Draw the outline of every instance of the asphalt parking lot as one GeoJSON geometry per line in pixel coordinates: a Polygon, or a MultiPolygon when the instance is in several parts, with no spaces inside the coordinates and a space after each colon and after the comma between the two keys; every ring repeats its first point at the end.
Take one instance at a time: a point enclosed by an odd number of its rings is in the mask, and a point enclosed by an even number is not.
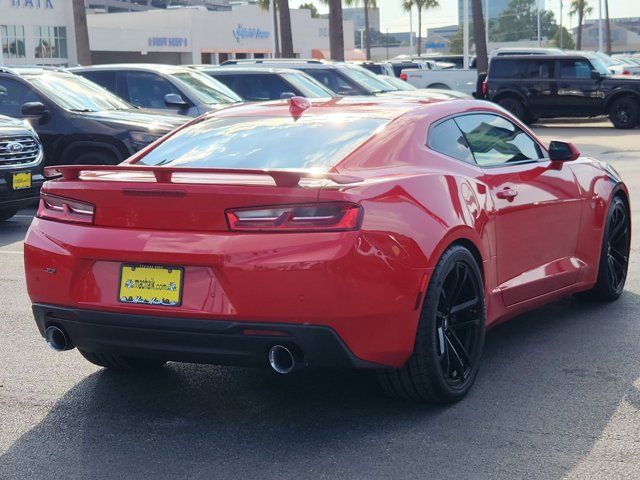
{"type": "Polygon", "coordinates": [[[634,230],[631,265],[625,293],[616,304],[583,304],[572,297],[522,316],[488,333],[483,363],[474,389],[464,401],[449,407],[419,406],[385,399],[372,376],[361,372],[305,372],[280,378],[268,371],[173,363],[158,373],[142,376],[106,372],[84,361],[77,352],[53,353],[39,336],[31,314],[23,276],[22,241],[33,212],[25,211],[0,229],[0,479],[100,479],[104,478],[183,479],[239,478],[244,479],[369,479],[373,478],[474,479],[640,478],[640,277],[639,258],[640,131],[616,131],[606,122],[555,121],[534,127],[544,140],[572,140],[583,153],[610,161],[622,174],[631,189],[634,230]]]}

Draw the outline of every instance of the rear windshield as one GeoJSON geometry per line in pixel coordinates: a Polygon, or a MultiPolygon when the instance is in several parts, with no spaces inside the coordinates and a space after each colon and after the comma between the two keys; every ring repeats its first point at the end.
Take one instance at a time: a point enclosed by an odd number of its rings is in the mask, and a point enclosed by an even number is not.
{"type": "Polygon", "coordinates": [[[187,127],[156,147],[139,161],[138,165],[165,165],[191,167],[278,169],[325,169],[337,163],[360,144],[385,125],[389,120],[378,118],[365,118],[340,114],[319,117],[303,116],[295,120],[291,117],[229,117],[213,118],[187,127]]]}

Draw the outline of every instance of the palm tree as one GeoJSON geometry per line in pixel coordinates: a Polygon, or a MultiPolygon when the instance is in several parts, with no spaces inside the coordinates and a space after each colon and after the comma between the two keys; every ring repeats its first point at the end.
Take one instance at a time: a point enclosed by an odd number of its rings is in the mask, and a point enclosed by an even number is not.
{"type": "Polygon", "coordinates": [[[76,43],[77,60],[80,65],[91,65],[91,55],[89,43],[88,29],[87,22],[85,4],[84,0],[73,0],[72,5],[76,43]]]}
{"type": "MultiPolygon", "coordinates": [[[[377,8],[376,0],[362,0],[364,15],[365,30],[364,35],[364,39],[366,47],[366,59],[370,61],[371,55],[370,28],[369,25],[369,8],[377,8]]],[[[349,6],[360,4],[360,0],[345,0],[345,3],[349,6]]]]}
{"type": "Polygon", "coordinates": [[[608,0],[604,0],[605,14],[605,32],[606,48],[606,52],[609,56],[612,53],[611,34],[608,0]]]}
{"type": "Polygon", "coordinates": [[[421,54],[422,32],[421,33],[422,23],[422,10],[424,9],[435,8],[439,6],[438,0],[401,0],[403,10],[411,13],[411,7],[414,6],[416,7],[418,14],[418,36],[417,41],[418,45],[417,52],[418,56],[421,54]]]}
{"type": "Polygon", "coordinates": [[[328,0],[329,10],[329,28],[330,50],[330,55],[332,60],[340,61],[344,61],[344,37],[343,28],[342,7],[341,0],[328,0]]]}
{"type": "Polygon", "coordinates": [[[584,18],[584,16],[592,13],[593,9],[587,4],[587,0],[572,0],[569,14],[572,16],[577,14],[578,18],[578,23],[576,37],[576,49],[581,51],[582,43],[582,25],[584,18]]]}
{"type": "Polygon", "coordinates": [[[280,24],[281,48],[282,58],[294,58],[292,35],[291,20],[288,0],[277,0],[280,24]]]}
{"type": "MultiPolygon", "coordinates": [[[[280,44],[278,24],[277,4],[274,0],[273,19],[273,23],[274,33],[273,31],[275,47],[274,58],[280,58],[280,44]]],[[[270,6],[271,0],[258,0],[258,4],[262,10],[266,11],[270,10],[271,4],[270,6]]]]}
{"type": "Polygon", "coordinates": [[[482,0],[471,0],[472,6],[473,32],[476,51],[476,57],[477,73],[486,73],[488,70],[488,56],[485,29],[485,25],[482,7],[482,0]]]}

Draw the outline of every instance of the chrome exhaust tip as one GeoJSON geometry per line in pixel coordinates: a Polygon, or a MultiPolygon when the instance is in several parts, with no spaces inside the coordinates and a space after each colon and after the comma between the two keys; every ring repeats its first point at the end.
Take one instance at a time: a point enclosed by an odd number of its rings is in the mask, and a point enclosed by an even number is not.
{"type": "Polygon", "coordinates": [[[296,362],[293,354],[287,347],[280,345],[276,345],[271,347],[268,354],[268,361],[273,370],[280,374],[287,374],[292,372],[296,366],[296,362]]]}
{"type": "Polygon", "coordinates": [[[56,326],[51,325],[45,329],[45,339],[48,345],[52,350],[60,352],[72,349],[73,347],[70,340],[62,329],[56,326]]]}

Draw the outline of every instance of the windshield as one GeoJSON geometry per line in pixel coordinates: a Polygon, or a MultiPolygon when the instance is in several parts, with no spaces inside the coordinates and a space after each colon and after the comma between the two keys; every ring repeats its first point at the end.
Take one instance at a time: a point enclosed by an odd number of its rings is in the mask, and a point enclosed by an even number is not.
{"type": "Polygon", "coordinates": [[[398,90],[405,91],[413,91],[417,90],[417,88],[405,81],[399,78],[390,76],[383,76],[382,78],[385,82],[390,84],[398,90]]]}
{"type": "Polygon", "coordinates": [[[604,64],[600,58],[594,56],[589,58],[595,70],[596,70],[602,75],[609,75],[612,73],[611,72],[608,67],[604,64]]]}
{"type": "Polygon", "coordinates": [[[311,77],[302,73],[283,73],[282,76],[286,80],[302,93],[305,97],[314,98],[323,98],[334,97],[335,93],[328,89],[311,77]]]}
{"type": "Polygon", "coordinates": [[[172,74],[171,77],[175,79],[198,101],[205,104],[225,104],[242,102],[241,98],[231,90],[220,82],[202,73],[196,72],[186,71],[172,74]]]}
{"type": "Polygon", "coordinates": [[[139,161],[139,165],[165,165],[189,167],[249,168],[263,169],[272,168],[325,169],[337,163],[360,144],[375,133],[387,123],[387,119],[369,118],[340,114],[318,116],[303,116],[296,119],[290,116],[282,117],[215,117],[192,125],[178,132],[152,150],[139,161]]]}
{"type": "Polygon", "coordinates": [[[384,83],[379,81],[374,74],[363,68],[358,66],[346,66],[342,70],[343,73],[351,79],[359,84],[365,86],[371,93],[379,93],[389,91],[394,91],[395,89],[384,83]]]}
{"type": "Polygon", "coordinates": [[[52,73],[44,73],[44,74],[29,76],[29,82],[63,109],[71,111],[92,112],[111,110],[118,110],[133,109],[133,106],[94,83],[82,77],[70,74],[52,73]]]}

